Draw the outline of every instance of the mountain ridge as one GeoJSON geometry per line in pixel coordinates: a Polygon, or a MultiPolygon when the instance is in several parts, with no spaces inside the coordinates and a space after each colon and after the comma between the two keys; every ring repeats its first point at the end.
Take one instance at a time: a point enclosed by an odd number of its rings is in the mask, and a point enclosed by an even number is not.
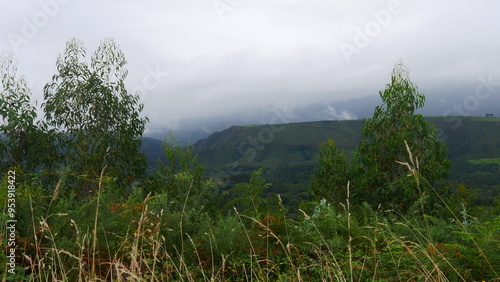
{"type": "MultiPolygon", "coordinates": [[[[176,120],[174,125],[166,126],[156,121],[149,125],[146,136],[158,139],[163,139],[173,132],[177,139],[182,142],[188,142],[192,144],[199,140],[206,138],[212,133],[221,131],[233,125],[244,125],[290,123],[326,120],[352,120],[368,118],[373,115],[375,107],[381,104],[380,95],[369,95],[359,98],[354,98],[343,100],[305,103],[298,105],[273,104],[239,110],[214,116],[191,118],[183,118],[176,120]]],[[[488,113],[499,116],[500,95],[493,94],[486,98],[479,99],[475,96],[473,87],[449,90],[433,89],[422,92],[426,93],[426,105],[416,113],[426,116],[439,116],[443,118],[460,115],[467,116],[484,116],[488,113]]]]}

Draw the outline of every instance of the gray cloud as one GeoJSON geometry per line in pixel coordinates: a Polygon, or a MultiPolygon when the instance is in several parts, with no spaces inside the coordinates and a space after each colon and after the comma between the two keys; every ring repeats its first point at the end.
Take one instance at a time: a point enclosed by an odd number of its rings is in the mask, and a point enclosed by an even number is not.
{"type": "MultiPolygon", "coordinates": [[[[153,122],[173,126],[181,118],[219,115],[257,106],[275,104],[293,106],[313,102],[327,102],[376,94],[388,83],[390,72],[395,62],[401,58],[410,69],[412,77],[422,89],[454,88],[477,83],[477,76],[493,74],[496,81],[500,80],[499,41],[496,30],[500,23],[498,15],[500,3],[492,0],[476,3],[468,1],[412,1],[408,0],[366,1],[235,0],[115,1],[42,0],[38,1],[1,1],[0,22],[0,50],[13,50],[19,62],[19,73],[25,75],[37,100],[42,101],[41,89],[54,73],[57,55],[64,50],[65,42],[72,37],[83,39],[90,54],[104,37],[113,37],[119,43],[129,62],[129,77],[127,83],[130,89],[147,88],[143,96],[145,112],[153,122]],[[347,43],[357,50],[347,59],[341,47],[347,43]],[[152,70],[170,74],[154,81],[149,78],[152,70]],[[223,3],[232,9],[217,11],[215,7],[223,3]]],[[[349,113],[336,113],[345,117],[349,113]]]]}

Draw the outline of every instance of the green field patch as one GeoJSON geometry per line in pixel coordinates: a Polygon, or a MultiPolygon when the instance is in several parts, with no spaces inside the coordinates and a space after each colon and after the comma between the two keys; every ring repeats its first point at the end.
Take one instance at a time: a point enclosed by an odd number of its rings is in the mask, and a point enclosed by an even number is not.
{"type": "Polygon", "coordinates": [[[496,122],[500,121],[500,118],[496,117],[488,117],[474,116],[470,116],[471,120],[476,121],[491,121],[496,122]]]}
{"type": "Polygon", "coordinates": [[[470,163],[475,164],[496,164],[500,165],[500,157],[495,157],[497,158],[490,158],[474,159],[468,160],[470,163]]]}

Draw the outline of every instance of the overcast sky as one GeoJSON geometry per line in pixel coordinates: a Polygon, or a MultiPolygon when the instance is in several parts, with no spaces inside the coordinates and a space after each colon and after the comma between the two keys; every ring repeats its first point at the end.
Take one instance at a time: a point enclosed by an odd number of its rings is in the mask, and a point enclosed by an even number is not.
{"type": "Polygon", "coordinates": [[[176,119],[217,115],[234,112],[249,107],[273,104],[290,106],[310,102],[327,102],[377,94],[389,81],[392,67],[401,58],[410,70],[412,79],[423,89],[453,88],[477,84],[478,77],[492,75],[494,81],[500,81],[500,2],[492,0],[478,1],[442,0],[438,1],[422,0],[367,1],[355,0],[155,0],[138,1],[126,0],[68,0],[14,1],[0,0],[0,50],[13,51],[19,63],[18,73],[25,76],[38,103],[42,102],[42,89],[55,73],[56,58],[64,49],[69,38],[74,37],[83,40],[90,58],[102,38],[112,37],[118,42],[128,61],[129,76],[126,83],[130,91],[140,91],[145,108],[144,113],[155,123],[173,124],[176,119]]]}

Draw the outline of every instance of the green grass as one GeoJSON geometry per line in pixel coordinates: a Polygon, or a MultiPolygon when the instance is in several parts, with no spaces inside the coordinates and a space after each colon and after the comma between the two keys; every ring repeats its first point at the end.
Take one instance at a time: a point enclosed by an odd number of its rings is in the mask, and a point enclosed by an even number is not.
{"type": "Polygon", "coordinates": [[[473,159],[469,160],[470,163],[475,164],[496,164],[500,165],[500,157],[495,157],[497,158],[491,158],[473,159]]]}
{"type": "MultiPolygon", "coordinates": [[[[239,210],[211,221],[207,218],[191,228],[193,224],[187,215],[156,209],[153,198],[146,197],[138,202],[115,203],[103,196],[101,204],[93,197],[95,213],[89,215],[89,220],[73,221],[74,212],[66,215],[54,214],[39,218],[33,214],[32,234],[19,235],[32,246],[18,266],[22,267],[12,281],[242,281],[479,281],[483,280],[496,281],[499,271],[495,262],[498,258],[497,237],[500,221],[482,223],[467,217],[467,210],[449,211],[453,221],[436,219],[423,214],[403,216],[390,212],[377,212],[366,206],[351,206],[348,194],[344,203],[334,205],[324,201],[317,203],[297,221],[286,220],[286,211],[250,216],[239,210]],[[122,224],[109,228],[110,218],[101,212],[117,217],[122,224]],[[64,232],[54,219],[69,221],[68,230],[64,232]],[[465,217],[469,223],[461,223],[465,217]]],[[[7,274],[0,275],[5,281],[7,274]]],[[[31,208],[30,213],[37,213],[31,208]]]]}

